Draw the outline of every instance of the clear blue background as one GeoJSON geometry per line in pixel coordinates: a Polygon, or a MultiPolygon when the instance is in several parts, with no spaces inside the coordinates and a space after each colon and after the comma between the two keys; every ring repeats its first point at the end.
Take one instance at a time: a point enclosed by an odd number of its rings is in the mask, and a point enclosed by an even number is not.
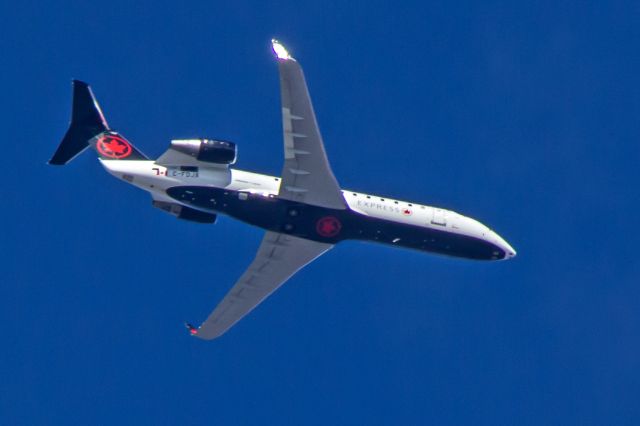
{"type": "Polygon", "coordinates": [[[0,424],[73,424],[342,424],[638,424],[640,420],[640,349],[638,232],[640,135],[640,6],[638,2],[382,2],[378,1],[184,2],[149,1],[5,2],[0,3],[0,100],[2,165],[0,255],[0,424]],[[64,168],[45,165],[68,126],[72,77],[90,81],[110,124],[152,157],[163,153],[172,137],[222,137],[240,144],[239,168],[277,174],[283,161],[277,68],[268,45],[272,36],[280,37],[304,66],[325,142],[336,175],[343,187],[450,208],[483,221],[504,236],[520,253],[512,262],[477,263],[358,243],[344,243],[308,267],[220,340],[205,342],[190,338],[181,322],[203,320],[251,261],[263,232],[224,217],[214,227],[181,222],[151,207],[148,195],[108,176],[89,152],[64,168]]]}

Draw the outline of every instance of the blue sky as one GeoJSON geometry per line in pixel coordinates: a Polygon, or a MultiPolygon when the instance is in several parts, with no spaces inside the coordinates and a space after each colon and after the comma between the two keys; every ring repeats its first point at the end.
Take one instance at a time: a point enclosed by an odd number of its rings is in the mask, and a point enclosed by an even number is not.
{"type": "Polygon", "coordinates": [[[640,206],[638,167],[640,131],[640,5],[636,2],[349,2],[197,2],[38,2],[0,3],[0,67],[3,167],[0,252],[0,421],[4,424],[534,424],[637,424],[640,419],[640,335],[636,212],[640,206]],[[268,46],[273,36],[282,40],[304,67],[327,150],[337,179],[344,187],[453,209],[481,220],[503,235],[519,252],[510,262],[478,263],[353,242],[346,242],[310,265],[220,340],[206,343],[189,337],[181,322],[203,320],[250,262],[263,232],[224,217],[213,227],[185,223],[152,208],[148,195],[108,176],[89,152],[62,169],[45,165],[68,126],[72,77],[90,81],[110,124],[152,157],[163,153],[172,137],[218,137],[239,143],[239,168],[277,174],[283,162],[277,68],[268,46]]]}

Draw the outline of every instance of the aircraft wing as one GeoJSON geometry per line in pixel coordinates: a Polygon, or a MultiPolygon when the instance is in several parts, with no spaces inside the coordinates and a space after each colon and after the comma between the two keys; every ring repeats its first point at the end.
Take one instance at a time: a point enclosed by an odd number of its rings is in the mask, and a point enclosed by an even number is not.
{"type": "Polygon", "coordinates": [[[284,153],[285,161],[282,173],[282,180],[279,193],[279,198],[335,209],[346,209],[346,204],[339,186],[330,166],[327,158],[302,69],[298,62],[293,58],[279,42],[272,40],[273,48],[278,58],[280,82],[284,139],[284,153]]]}
{"type": "Polygon", "coordinates": [[[333,245],[315,242],[284,234],[268,231],[263,239],[256,256],[252,263],[203,324],[197,329],[188,325],[192,334],[203,339],[209,340],[220,336],[246,315],[304,266],[333,247],[333,245]]]}

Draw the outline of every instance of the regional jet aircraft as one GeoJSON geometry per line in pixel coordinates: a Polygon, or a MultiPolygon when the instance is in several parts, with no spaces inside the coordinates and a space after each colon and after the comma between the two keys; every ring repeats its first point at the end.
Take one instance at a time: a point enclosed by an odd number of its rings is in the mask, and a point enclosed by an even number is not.
{"type": "Polygon", "coordinates": [[[327,158],[301,66],[277,40],[271,43],[279,66],[284,148],[284,164],[280,178],[232,168],[237,156],[236,144],[216,139],[172,139],[169,149],[157,159],[151,160],[120,134],[110,128],[89,86],[74,79],[72,114],[69,128],[49,164],[64,165],[90,146],[95,150],[103,167],[114,176],[150,193],[153,206],[184,220],[202,223],[214,223],[218,214],[224,214],[266,230],[265,235],[252,263],[200,327],[186,324],[191,334],[202,339],[213,339],[223,334],[303,267],[344,240],[362,240],[457,257],[482,260],[498,260],[513,258],[517,253],[502,237],[476,220],[445,209],[342,189],[338,184],[327,158]]]}

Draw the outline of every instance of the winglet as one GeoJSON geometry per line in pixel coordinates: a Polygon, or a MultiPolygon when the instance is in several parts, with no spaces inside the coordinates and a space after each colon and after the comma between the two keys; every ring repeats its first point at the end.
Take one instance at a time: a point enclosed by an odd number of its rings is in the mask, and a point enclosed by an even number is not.
{"type": "Polygon", "coordinates": [[[295,60],[290,54],[284,46],[276,39],[275,38],[271,40],[272,46],[273,51],[278,59],[283,60],[295,60]]]}
{"type": "Polygon", "coordinates": [[[191,324],[186,322],[184,324],[187,329],[188,329],[190,334],[193,336],[197,335],[198,329],[191,324]]]}

